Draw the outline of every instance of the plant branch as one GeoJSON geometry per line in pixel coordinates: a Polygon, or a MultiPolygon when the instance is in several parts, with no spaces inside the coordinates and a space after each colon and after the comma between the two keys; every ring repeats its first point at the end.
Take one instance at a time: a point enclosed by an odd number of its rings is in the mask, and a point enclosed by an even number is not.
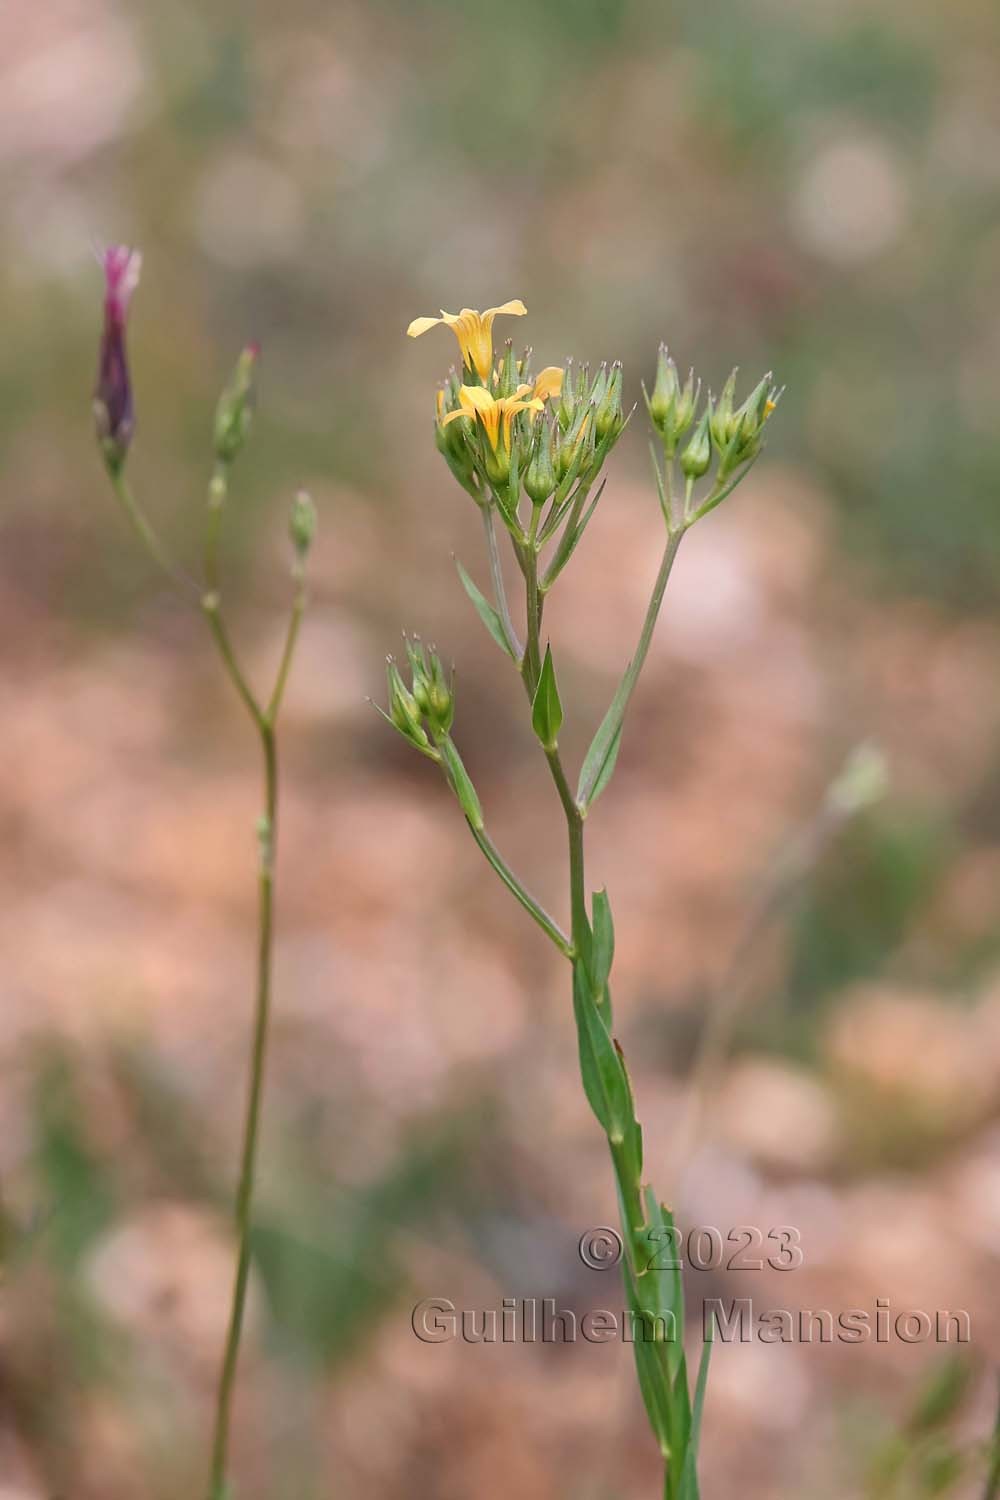
{"type": "Polygon", "coordinates": [[[474,839],[493,869],[522,906],[566,958],[572,960],[575,956],[575,950],[571,941],[559,925],[528,892],[508,865],[484,830],[476,827],[467,817],[467,822],[474,839]]]}
{"type": "Polygon", "coordinates": [[[185,592],[199,593],[197,584],[173,562],[165,546],[141,509],[121,469],[108,464],[107,469],[115,494],[134,531],[154,564],[174,586],[185,592]]]}

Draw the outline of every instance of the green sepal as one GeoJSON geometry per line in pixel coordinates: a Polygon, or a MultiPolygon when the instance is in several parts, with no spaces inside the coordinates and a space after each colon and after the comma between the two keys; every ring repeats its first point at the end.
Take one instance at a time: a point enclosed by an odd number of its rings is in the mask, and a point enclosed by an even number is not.
{"type": "Polygon", "coordinates": [[[532,704],[532,726],[537,737],[546,750],[556,749],[559,733],[563,720],[563,711],[557,687],[550,645],[547,646],[532,704]]]}
{"type": "Polygon", "coordinates": [[[454,744],[450,738],[446,736],[439,741],[438,747],[447,770],[449,779],[464,813],[472,827],[478,831],[483,830],[484,820],[481,805],[473,784],[454,744]]]}
{"type": "Polygon", "coordinates": [[[613,1146],[621,1147],[634,1136],[634,1113],[630,1086],[618,1051],[605,1023],[592,998],[588,970],[579,959],[574,966],[573,999],[578,1038],[580,1069],[584,1091],[595,1115],[613,1146]]]}
{"type": "Polygon", "coordinates": [[[479,589],[460,561],[456,558],[456,565],[461,582],[480,618],[491,636],[504,652],[516,661],[515,653],[501,618],[498,612],[479,589]]]}

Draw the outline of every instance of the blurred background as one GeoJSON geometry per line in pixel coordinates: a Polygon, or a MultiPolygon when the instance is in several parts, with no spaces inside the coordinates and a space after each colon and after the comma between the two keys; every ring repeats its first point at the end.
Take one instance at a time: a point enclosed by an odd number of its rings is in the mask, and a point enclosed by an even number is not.
{"type": "MultiPolygon", "coordinates": [[[[744,487],[685,542],[613,784],[590,821],[591,885],[609,884],[618,933],[616,1004],[646,1132],[648,1173],[687,1225],[797,1227],[805,1260],[797,1272],[689,1272],[688,1298],[752,1296],[757,1307],[967,1309],[972,1345],[730,1345],[717,1349],[706,1411],[704,1494],[762,1497],[979,1494],[993,1413],[1000,1241],[1000,309],[1000,23],[993,0],[746,0],[508,0],[502,7],[427,0],[286,0],[282,7],[10,0],[0,16],[0,466],[1,880],[0,1136],[4,1261],[0,1308],[0,1492],[5,1500],[158,1500],[199,1493],[232,1265],[229,1219],[251,1009],[257,749],[196,616],[162,586],[115,508],[94,449],[90,410],[102,289],[93,245],[135,242],[146,257],[130,339],[139,418],[129,475],[178,557],[198,565],[214,399],[242,343],[262,341],[260,413],[226,522],[226,596],[255,682],[274,670],[289,596],[286,509],[295,485],[309,486],[320,510],[310,609],[287,701],[276,994],[250,1314],[235,1424],[236,1473],[245,1499],[440,1500],[517,1491],[522,1500],[600,1500],[654,1493],[659,1468],[622,1346],[422,1345],[409,1325],[414,1302],[434,1295],[475,1310],[534,1295],[577,1310],[621,1307],[616,1277],[580,1264],[579,1234],[616,1216],[603,1142],[581,1095],[562,963],[489,874],[441,780],[370,709],[402,626],[435,641],[458,666],[457,736],[498,843],[545,902],[564,911],[559,816],[512,677],[457,585],[453,553],[485,584],[478,517],[433,450],[432,392],[456,354],[450,334],[403,337],[414,315],[523,297],[531,316],[496,332],[532,342],[537,364],[622,357],[633,402],[662,338],[716,390],[736,362],[749,386],[768,367],[786,388],[765,455],[744,487]],[[784,850],[810,824],[845,753],[876,740],[891,762],[890,794],[826,844],[742,969],[744,1007],[693,1150],[675,1161],[691,1063],[728,958],[784,850]]],[[[617,449],[602,509],[551,604],[572,762],[581,754],[634,643],[659,554],[661,529],[640,412],[617,449]]]]}

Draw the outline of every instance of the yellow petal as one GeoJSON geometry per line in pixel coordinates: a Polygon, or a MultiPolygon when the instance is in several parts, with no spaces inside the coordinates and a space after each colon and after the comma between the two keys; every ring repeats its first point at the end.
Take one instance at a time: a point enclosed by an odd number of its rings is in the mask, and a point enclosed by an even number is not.
{"type": "Polygon", "coordinates": [[[427,331],[432,327],[437,325],[443,321],[442,318],[437,318],[424,316],[412,320],[407,329],[407,335],[411,337],[418,337],[427,331]]]}
{"type": "Polygon", "coordinates": [[[492,317],[503,314],[522,316],[527,314],[527,310],[521,299],[515,299],[493,308],[488,309],[483,313],[483,318],[492,317]]]}
{"type": "Polygon", "coordinates": [[[485,387],[463,385],[460,389],[459,398],[467,413],[478,412],[485,414],[491,412],[498,404],[490,392],[485,387]]]}
{"type": "Polygon", "coordinates": [[[547,367],[539,373],[534,383],[534,395],[538,397],[544,401],[552,396],[557,396],[561,393],[564,377],[564,370],[559,367],[547,367]]]}
{"type": "Polygon", "coordinates": [[[441,420],[441,425],[445,426],[457,419],[462,418],[469,419],[473,416],[473,412],[462,410],[457,410],[447,413],[441,420]]]}

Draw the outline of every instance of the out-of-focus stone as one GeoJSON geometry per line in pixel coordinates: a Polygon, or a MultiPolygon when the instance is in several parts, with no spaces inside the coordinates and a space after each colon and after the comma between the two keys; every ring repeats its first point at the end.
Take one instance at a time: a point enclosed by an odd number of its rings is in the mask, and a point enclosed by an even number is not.
{"type": "Polygon", "coordinates": [[[839,1138],[837,1110],[828,1090],[815,1077],[785,1062],[759,1058],[742,1059],[731,1068],[707,1108],[708,1124],[727,1144],[767,1167],[794,1172],[813,1172],[828,1164],[835,1154],[839,1138]]]}
{"type": "Polygon", "coordinates": [[[957,1004],[946,1005],[928,995],[862,984],[847,994],[830,1023],[827,1035],[827,1057],[848,1081],[859,1081],[891,1099],[906,1101],[931,1127],[956,1129],[977,1118],[994,1098],[994,1077],[990,1057],[981,1047],[979,1022],[976,1012],[957,1004]]]}

